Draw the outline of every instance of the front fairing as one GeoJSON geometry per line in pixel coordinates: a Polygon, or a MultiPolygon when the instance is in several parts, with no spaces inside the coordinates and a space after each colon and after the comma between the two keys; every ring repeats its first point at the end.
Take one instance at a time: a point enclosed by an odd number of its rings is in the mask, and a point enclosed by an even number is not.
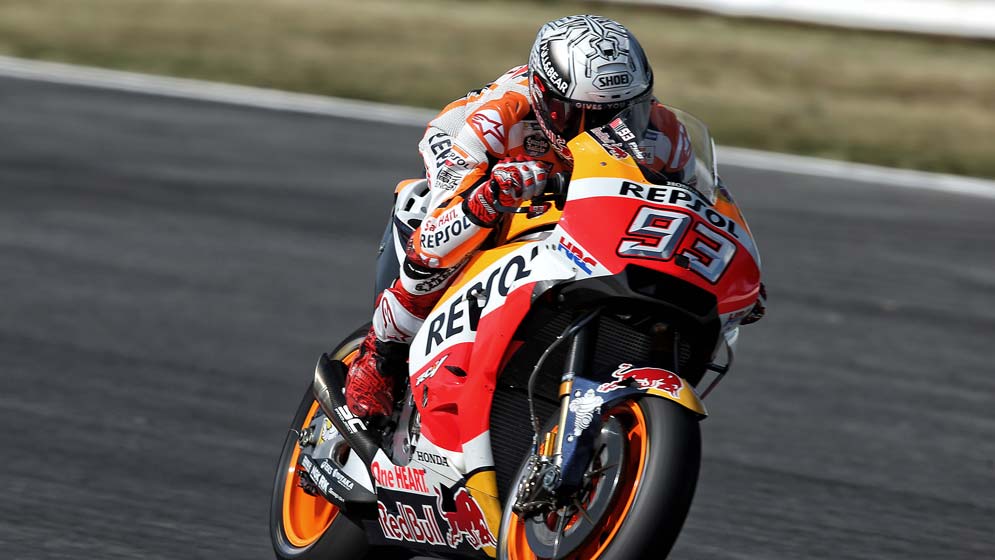
{"type": "MultiPolygon", "coordinates": [[[[504,245],[475,255],[437,304],[412,342],[409,359],[411,390],[422,417],[423,433],[437,446],[461,454],[457,458],[468,470],[493,464],[489,446],[476,445],[488,429],[491,399],[501,367],[515,349],[513,337],[536,300],[552,288],[573,281],[602,278],[628,278],[645,269],[708,294],[715,311],[708,312],[720,324],[708,330],[717,334],[732,329],[756,301],[759,285],[759,261],[753,239],[737,211],[728,213],[686,186],[649,184],[632,157],[612,155],[588,133],[569,143],[575,162],[569,192],[558,224],[541,239],[504,245]]],[[[655,294],[667,298],[674,294],[655,294]]]]}
{"type": "Polygon", "coordinates": [[[592,269],[591,275],[618,274],[628,266],[637,266],[651,269],[694,285],[714,295],[720,315],[734,315],[751,307],[759,292],[760,258],[752,235],[736,205],[722,196],[721,204],[712,202],[690,187],[676,183],[654,184],[647,181],[635,159],[627,155],[612,155],[591,135],[583,134],[568,145],[575,158],[575,166],[566,203],[554,235],[570,248],[571,256],[587,264],[579,270],[592,269]]]}

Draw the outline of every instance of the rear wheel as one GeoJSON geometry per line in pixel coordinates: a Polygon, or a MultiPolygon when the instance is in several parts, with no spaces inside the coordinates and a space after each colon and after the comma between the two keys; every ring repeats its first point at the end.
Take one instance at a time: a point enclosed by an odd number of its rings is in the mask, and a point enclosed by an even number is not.
{"type": "MultiPolygon", "coordinates": [[[[700,466],[700,432],[697,419],[691,412],[668,400],[656,398],[644,398],[619,403],[603,414],[603,428],[595,446],[596,452],[589,469],[589,485],[577,496],[576,507],[568,507],[543,516],[523,520],[510,511],[514,496],[510,496],[506,504],[499,545],[499,558],[510,560],[556,559],[611,560],[665,557],[676,540],[691,504],[700,466]]],[[[513,487],[526,471],[523,465],[513,487]]]]}
{"type": "MultiPolygon", "coordinates": [[[[362,558],[366,552],[367,540],[364,531],[323,497],[309,494],[302,488],[298,468],[300,449],[298,442],[298,433],[309,426],[320,409],[313,397],[309,386],[298,409],[284,443],[278,463],[271,500],[270,521],[271,540],[277,557],[282,560],[325,559],[329,560],[362,558]]],[[[330,358],[341,360],[347,364],[353,360],[369,327],[362,327],[349,336],[330,353],[330,358]]]]}

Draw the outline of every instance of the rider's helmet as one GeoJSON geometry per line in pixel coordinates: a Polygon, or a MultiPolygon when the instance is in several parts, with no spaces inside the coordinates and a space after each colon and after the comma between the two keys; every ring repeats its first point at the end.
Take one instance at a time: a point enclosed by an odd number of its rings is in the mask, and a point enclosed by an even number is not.
{"type": "Polygon", "coordinates": [[[636,104],[647,102],[652,98],[653,75],[643,49],[629,30],[614,20],[594,15],[577,15],[554,20],[542,26],[532,48],[529,61],[530,102],[542,129],[560,156],[572,160],[565,143],[583,131],[605,125],[620,111],[636,104]]]}

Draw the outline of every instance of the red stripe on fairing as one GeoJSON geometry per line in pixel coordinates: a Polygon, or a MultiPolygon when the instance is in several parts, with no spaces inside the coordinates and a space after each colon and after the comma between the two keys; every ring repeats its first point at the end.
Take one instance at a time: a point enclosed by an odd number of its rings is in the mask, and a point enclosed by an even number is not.
{"type": "MultiPolygon", "coordinates": [[[[627,233],[631,222],[642,206],[653,206],[686,214],[696,222],[703,223],[727,239],[736,242],[728,233],[712,227],[698,215],[680,206],[653,203],[642,199],[613,196],[606,196],[570,200],[558,224],[607,269],[616,274],[622,271],[627,264],[634,264],[653,269],[693,284],[715,295],[718,301],[718,313],[723,314],[740,310],[753,304],[759,294],[760,271],[752,256],[742,244],[736,243],[737,250],[731,262],[716,284],[712,284],[694,271],[676,265],[673,259],[664,261],[657,259],[624,257],[617,255],[617,249],[623,238],[631,238],[627,233]],[[598,223],[597,229],[589,226],[593,223],[598,223]],[[573,223],[582,224],[581,227],[572,227],[573,223]]],[[[687,233],[675,253],[687,248],[690,237],[687,233]]]]}
{"type": "Polygon", "coordinates": [[[413,388],[414,401],[421,416],[421,435],[439,448],[462,453],[462,443],[467,440],[461,437],[460,428],[461,420],[459,404],[466,389],[466,382],[472,377],[466,367],[473,345],[472,341],[454,345],[444,350],[430,360],[428,366],[410,378],[413,388]],[[425,380],[420,384],[416,384],[418,376],[438,360],[443,355],[449,356],[433,376],[425,380]],[[464,379],[455,375],[446,367],[459,367],[468,373],[464,379]],[[423,407],[423,393],[428,390],[428,405],[423,407]]]}
{"type": "Polygon", "coordinates": [[[410,378],[414,388],[414,399],[421,416],[422,435],[439,448],[461,453],[463,445],[489,430],[489,424],[492,399],[500,367],[506,360],[513,335],[531,306],[531,297],[535,282],[522,285],[510,292],[503,304],[480,319],[474,341],[453,345],[432,356],[426,361],[428,365],[410,378]],[[447,353],[449,357],[433,376],[416,385],[417,376],[447,353]],[[468,374],[464,377],[454,376],[446,367],[458,367],[468,374]],[[422,407],[422,393],[425,387],[428,391],[428,407],[422,407]]]}

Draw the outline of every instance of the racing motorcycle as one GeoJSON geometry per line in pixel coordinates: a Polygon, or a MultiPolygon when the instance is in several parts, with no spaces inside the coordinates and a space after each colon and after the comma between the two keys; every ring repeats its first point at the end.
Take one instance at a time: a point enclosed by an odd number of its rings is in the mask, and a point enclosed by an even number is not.
{"type": "MultiPolygon", "coordinates": [[[[546,192],[515,212],[455,278],[410,344],[408,385],[391,418],[373,425],[351,414],[342,395],[346,373],[369,326],[362,326],[318,362],[314,378],[294,418],[279,460],[271,502],[270,529],[276,556],[283,560],[376,557],[386,549],[439,557],[522,559],[628,559],[666,556],[678,536],[692,500],[700,464],[700,422],[707,414],[701,401],[730,368],[739,324],[758,298],[760,261],[749,227],[716,173],[714,146],[705,125],[688,113],[672,108],[691,137],[695,160],[694,180],[677,184],[644,164],[636,130],[644,130],[648,112],[630,108],[606,126],[580,134],[568,144],[575,161],[571,177],[554,176],[546,192]]],[[[396,275],[403,241],[425,216],[428,190],[424,180],[401,182],[379,260],[379,290],[396,275]]]]}

